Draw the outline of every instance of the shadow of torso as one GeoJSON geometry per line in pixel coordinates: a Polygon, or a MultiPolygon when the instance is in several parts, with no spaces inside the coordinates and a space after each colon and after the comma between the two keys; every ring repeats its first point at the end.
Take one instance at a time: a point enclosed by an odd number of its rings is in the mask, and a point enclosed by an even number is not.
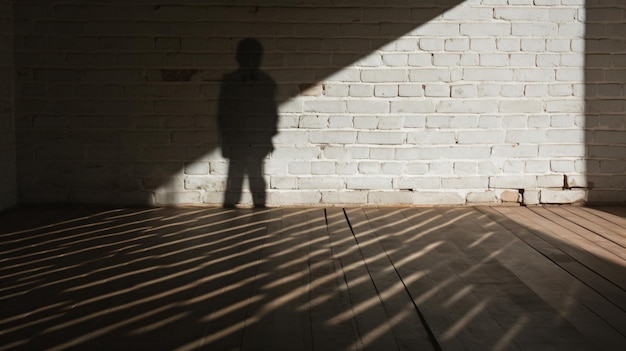
{"type": "Polygon", "coordinates": [[[241,68],[233,72],[226,74],[222,80],[219,100],[218,117],[222,155],[229,160],[229,171],[224,206],[234,205],[239,202],[242,191],[243,179],[247,176],[250,184],[254,205],[259,206],[265,205],[265,194],[266,184],[264,180],[263,164],[268,155],[273,150],[272,138],[277,132],[277,124],[278,116],[275,97],[276,93],[276,84],[270,76],[259,69],[247,69],[241,68]]]}

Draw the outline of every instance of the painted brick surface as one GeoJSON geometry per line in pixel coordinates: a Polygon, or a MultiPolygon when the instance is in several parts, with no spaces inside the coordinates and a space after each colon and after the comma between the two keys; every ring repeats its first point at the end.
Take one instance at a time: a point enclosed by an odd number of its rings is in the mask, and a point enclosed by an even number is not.
{"type": "Polygon", "coordinates": [[[0,2],[0,210],[6,209],[15,205],[17,201],[15,138],[14,121],[14,66],[13,62],[14,58],[13,41],[13,2],[4,0],[0,2]]]}
{"type": "MultiPolygon", "coordinates": [[[[16,120],[20,195],[24,202],[57,201],[169,204],[220,204],[224,197],[229,167],[220,144],[218,118],[223,101],[224,77],[237,69],[236,47],[242,38],[255,37],[263,47],[262,71],[276,84],[276,94],[271,98],[279,117],[271,151],[266,158],[261,181],[267,186],[267,205],[362,204],[468,204],[524,201],[528,203],[569,203],[583,200],[625,202],[626,136],[625,97],[626,57],[626,5],[622,0],[592,1],[511,1],[477,0],[420,1],[388,0],[382,7],[380,1],[314,1],[298,4],[286,0],[240,1],[190,1],[166,5],[151,1],[87,3],[38,1],[17,2],[15,31],[17,87],[16,120]]],[[[262,144],[257,133],[250,133],[245,141],[253,147],[262,144]]],[[[252,116],[243,123],[260,130],[252,116]]],[[[246,191],[243,202],[252,203],[252,196],[246,191]]]]}

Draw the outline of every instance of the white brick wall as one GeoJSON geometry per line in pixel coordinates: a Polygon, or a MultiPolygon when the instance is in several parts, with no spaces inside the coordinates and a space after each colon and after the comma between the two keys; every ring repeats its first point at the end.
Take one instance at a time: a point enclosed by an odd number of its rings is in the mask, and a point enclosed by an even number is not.
{"type": "Polygon", "coordinates": [[[266,2],[243,0],[234,2],[187,2],[181,5],[162,5],[148,1],[123,5],[22,2],[16,4],[17,123],[21,196],[25,202],[62,201],[220,204],[229,167],[218,148],[216,116],[221,76],[236,69],[235,48],[240,38],[254,36],[263,44],[265,52],[262,69],[276,81],[278,88],[279,133],[274,138],[274,149],[264,164],[269,205],[352,204],[467,204],[521,201],[528,204],[577,202],[582,200],[625,202],[626,140],[625,96],[626,58],[626,4],[620,0],[607,0],[598,5],[577,1],[486,0],[448,1],[438,9],[402,0],[386,0],[384,8],[350,2],[334,5],[324,2],[300,5],[281,0],[266,2]]]}
{"type": "Polygon", "coordinates": [[[0,0],[0,210],[6,209],[15,205],[17,201],[16,168],[14,118],[14,101],[13,34],[13,6],[12,1],[0,0]]]}

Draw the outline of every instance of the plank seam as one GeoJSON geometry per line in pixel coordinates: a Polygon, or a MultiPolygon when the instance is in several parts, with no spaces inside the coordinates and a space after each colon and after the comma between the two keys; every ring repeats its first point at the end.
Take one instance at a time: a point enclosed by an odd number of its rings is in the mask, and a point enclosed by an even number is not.
{"type": "MultiPolygon", "coordinates": [[[[410,298],[411,302],[423,325],[425,329],[432,344],[436,351],[442,351],[441,346],[424,315],[417,304],[415,302],[415,298],[413,297],[393,262],[390,258],[386,250],[382,248],[386,256],[403,286],[404,290],[410,298]]],[[[351,232],[356,241],[362,256],[363,254],[357,240],[356,235],[345,208],[343,210],[345,218],[349,226],[351,232]]],[[[380,294],[375,284],[374,285],[376,291],[380,299],[380,294]]]]}

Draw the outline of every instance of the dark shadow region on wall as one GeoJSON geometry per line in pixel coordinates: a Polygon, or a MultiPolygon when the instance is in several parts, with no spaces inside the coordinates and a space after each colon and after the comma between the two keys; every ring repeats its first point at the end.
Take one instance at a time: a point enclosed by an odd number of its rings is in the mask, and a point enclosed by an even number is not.
{"type": "Polygon", "coordinates": [[[566,186],[572,187],[585,186],[589,189],[588,201],[592,203],[626,203],[626,3],[621,0],[586,0],[585,62],[585,124],[586,162],[585,166],[586,184],[577,184],[573,181],[566,182],[566,186]]]}

